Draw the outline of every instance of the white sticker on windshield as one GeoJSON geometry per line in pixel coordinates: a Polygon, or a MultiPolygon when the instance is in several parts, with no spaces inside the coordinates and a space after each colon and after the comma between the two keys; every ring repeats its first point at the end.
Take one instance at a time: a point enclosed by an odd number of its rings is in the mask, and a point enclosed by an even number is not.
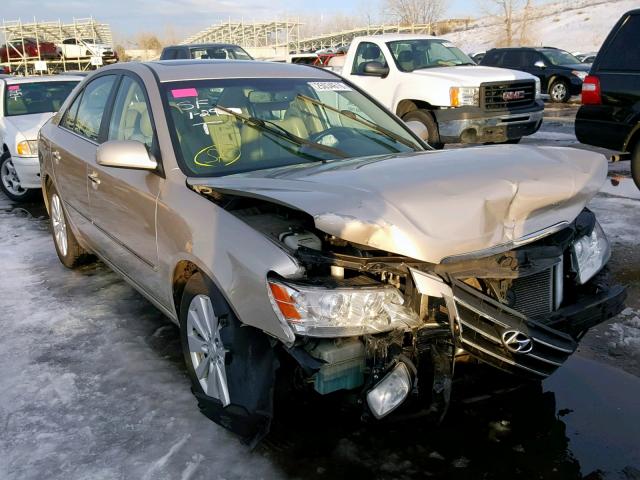
{"type": "Polygon", "coordinates": [[[446,48],[455,48],[455,45],[453,43],[449,42],[443,42],[442,45],[446,48]]]}
{"type": "Polygon", "coordinates": [[[307,82],[314,90],[319,91],[352,91],[352,88],[342,82],[307,82]]]}

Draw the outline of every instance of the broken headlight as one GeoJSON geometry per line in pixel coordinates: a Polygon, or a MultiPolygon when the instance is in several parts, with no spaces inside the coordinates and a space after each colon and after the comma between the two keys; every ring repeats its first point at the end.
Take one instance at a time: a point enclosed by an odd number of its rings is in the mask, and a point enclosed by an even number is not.
{"type": "Polygon", "coordinates": [[[608,261],[610,257],[610,246],[607,238],[599,223],[597,221],[590,235],[585,235],[574,242],[571,248],[572,260],[572,265],[578,276],[578,282],[583,285],[596,274],[608,261]]]}
{"type": "Polygon", "coordinates": [[[330,288],[268,280],[268,287],[271,302],[278,316],[289,324],[297,334],[316,337],[334,337],[355,336],[389,331],[395,328],[416,324],[419,318],[414,311],[404,306],[404,298],[396,288],[384,284],[377,287],[350,287],[330,288]]]}

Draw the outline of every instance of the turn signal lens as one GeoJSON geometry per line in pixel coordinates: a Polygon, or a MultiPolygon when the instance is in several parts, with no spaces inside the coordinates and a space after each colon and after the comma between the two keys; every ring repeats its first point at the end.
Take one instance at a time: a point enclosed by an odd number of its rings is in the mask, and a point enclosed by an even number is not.
{"type": "Polygon", "coordinates": [[[17,152],[19,156],[29,156],[31,155],[31,151],[30,146],[28,141],[22,141],[17,144],[17,152]]]}
{"type": "Polygon", "coordinates": [[[300,315],[296,309],[294,302],[286,288],[278,284],[269,282],[269,286],[274,300],[278,308],[287,321],[295,321],[301,319],[300,315]]]}

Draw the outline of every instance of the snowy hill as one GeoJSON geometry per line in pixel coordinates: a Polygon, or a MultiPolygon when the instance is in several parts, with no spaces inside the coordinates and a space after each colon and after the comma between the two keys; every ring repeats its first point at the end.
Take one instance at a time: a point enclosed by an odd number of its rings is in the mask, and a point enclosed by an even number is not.
{"type": "MultiPolygon", "coordinates": [[[[622,15],[629,10],[640,8],[640,0],[614,0],[606,2],[599,0],[579,0],[577,1],[547,4],[536,7],[532,12],[527,31],[530,40],[526,44],[533,46],[553,46],[573,52],[578,51],[582,52],[597,51],[611,29],[622,15]]],[[[451,33],[443,36],[450,39],[465,52],[473,52],[484,51],[497,45],[504,29],[499,18],[485,17],[472,22],[468,30],[451,33]]],[[[515,23],[516,41],[519,23],[515,23]]]]}

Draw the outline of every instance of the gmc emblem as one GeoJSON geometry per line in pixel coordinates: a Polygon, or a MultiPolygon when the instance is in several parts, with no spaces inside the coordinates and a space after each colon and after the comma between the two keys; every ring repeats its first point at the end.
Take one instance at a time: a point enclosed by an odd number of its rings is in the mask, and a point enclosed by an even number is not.
{"type": "Polygon", "coordinates": [[[525,91],[521,90],[517,91],[509,91],[503,92],[502,97],[503,101],[507,102],[510,101],[519,100],[524,98],[525,96],[525,91]]]}

